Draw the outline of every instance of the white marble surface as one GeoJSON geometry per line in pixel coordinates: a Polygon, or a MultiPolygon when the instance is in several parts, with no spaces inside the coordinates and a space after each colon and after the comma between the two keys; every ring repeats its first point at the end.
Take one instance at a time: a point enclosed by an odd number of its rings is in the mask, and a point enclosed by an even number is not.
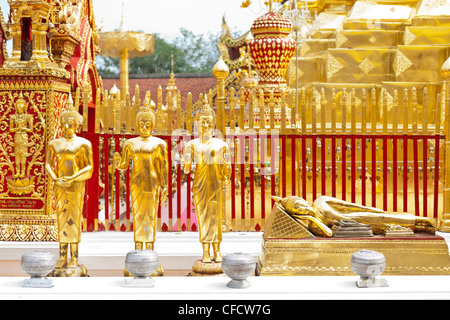
{"type": "Polygon", "coordinates": [[[123,277],[52,278],[54,284],[52,288],[22,288],[22,281],[27,278],[17,277],[0,277],[0,300],[33,299],[122,299],[197,300],[299,300],[331,299],[335,300],[414,299],[450,299],[450,276],[387,276],[381,277],[388,281],[390,287],[376,288],[358,288],[355,284],[358,276],[330,276],[312,277],[308,276],[288,277],[248,277],[251,287],[244,289],[233,289],[225,286],[230,279],[225,276],[218,277],[154,277],[155,283],[154,288],[131,288],[122,286],[123,277]]]}

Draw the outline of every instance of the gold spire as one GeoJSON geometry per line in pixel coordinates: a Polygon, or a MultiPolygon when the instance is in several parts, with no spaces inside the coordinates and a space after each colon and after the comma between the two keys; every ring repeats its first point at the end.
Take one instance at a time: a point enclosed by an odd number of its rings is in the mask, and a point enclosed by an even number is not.
{"type": "Polygon", "coordinates": [[[122,0],[122,17],[120,26],[119,31],[124,32],[128,31],[127,25],[126,24],[124,12],[124,3],[122,0]]]}
{"type": "Polygon", "coordinates": [[[171,70],[169,82],[167,87],[166,88],[167,91],[171,91],[174,92],[178,89],[175,83],[175,76],[173,72],[173,65],[174,67],[173,58],[173,53],[171,56],[171,70]]]}

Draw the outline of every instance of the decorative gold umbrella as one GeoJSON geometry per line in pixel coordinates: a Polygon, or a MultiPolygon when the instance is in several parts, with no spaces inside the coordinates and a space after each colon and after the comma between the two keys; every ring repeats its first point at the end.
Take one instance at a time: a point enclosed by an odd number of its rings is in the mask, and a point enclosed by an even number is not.
{"type": "Polygon", "coordinates": [[[153,34],[147,34],[142,32],[128,31],[126,25],[123,12],[122,14],[122,19],[120,27],[118,31],[104,32],[100,33],[100,54],[104,56],[119,57],[120,61],[120,90],[122,99],[124,99],[129,90],[128,77],[129,79],[129,63],[128,59],[133,57],[140,56],[140,57],[153,54],[154,50],[155,39],[153,34]]]}

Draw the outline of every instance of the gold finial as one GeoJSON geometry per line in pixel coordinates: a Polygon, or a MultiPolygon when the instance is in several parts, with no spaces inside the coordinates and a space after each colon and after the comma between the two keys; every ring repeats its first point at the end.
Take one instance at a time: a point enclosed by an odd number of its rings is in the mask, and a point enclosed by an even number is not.
{"type": "Polygon", "coordinates": [[[124,3],[122,0],[122,15],[121,24],[119,30],[119,31],[124,32],[128,31],[127,28],[125,20],[124,9],[124,3]]]}
{"type": "Polygon", "coordinates": [[[171,56],[171,71],[168,85],[166,89],[167,90],[169,90],[173,92],[177,90],[178,88],[176,86],[175,80],[175,76],[173,72],[173,65],[174,67],[173,58],[173,53],[171,56]]]}
{"type": "Polygon", "coordinates": [[[215,65],[213,69],[213,74],[216,78],[220,79],[224,79],[228,76],[229,72],[229,68],[228,67],[222,58],[222,56],[221,55],[218,61],[215,65]]]}

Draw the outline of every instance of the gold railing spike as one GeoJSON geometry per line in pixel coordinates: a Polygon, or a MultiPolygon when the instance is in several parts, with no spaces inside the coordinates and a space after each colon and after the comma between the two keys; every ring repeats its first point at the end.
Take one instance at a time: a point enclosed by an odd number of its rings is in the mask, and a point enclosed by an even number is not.
{"type": "Polygon", "coordinates": [[[95,127],[94,129],[96,134],[100,133],[100,128],[102,108],[101,95],[101,89],[99,88],[97,88],[96,96],[95,109],[95,127]]]}
{"type": "Polygon", "coordinates": [[[187,96],[186,115],[186,121],[185,119],[186,125],[186,130],[190,133],[194,132],[193,131],[192,124],[192,117],[193,119],[192,110],[192,94],[190,91],[187,96]]]}
{"type": "Polygon", "coordinates": [[[395,115],[398,115],[398,90],[396,89],[394,89],[393,94],[393,112],[392,110],[393,118],[392,116],[393,122],[393,133],[395,136],[398,132],[398,117],[395,115]]]}
{"type": "Polygon", "coordinates": [[[428,88],[426,85],[423,89],[423,93],[422,112],[422,130],[423,134],[428,134],[428,106],[429,102],[428,95],[428,88]]]}
{"type": "Polygon", "coordinates": [[[408,133],[408,124],[409,116],[408,112],[409,106],[409,91],[406,87],[404,90],[403,101],[403,108],[404,112],[403,123],[403,133],[406,134],[408,133]]]}
{"type": "Polygon", "coordinates": [[[336,89],[334,88],[332,88],[331,95],[331,133],[336,133],[336,123],[337,121],[336,116],[337,118],[336,109],[336,89]]]}
{"type": "Polygon", "coordinates": [[[367,92],[365,88],[364,87],[361,91],[362,98],[361,99],[361,131],[364,135],[366,132],[367,118],[367,109],[366,111],[367,105],[367,92]]]}

